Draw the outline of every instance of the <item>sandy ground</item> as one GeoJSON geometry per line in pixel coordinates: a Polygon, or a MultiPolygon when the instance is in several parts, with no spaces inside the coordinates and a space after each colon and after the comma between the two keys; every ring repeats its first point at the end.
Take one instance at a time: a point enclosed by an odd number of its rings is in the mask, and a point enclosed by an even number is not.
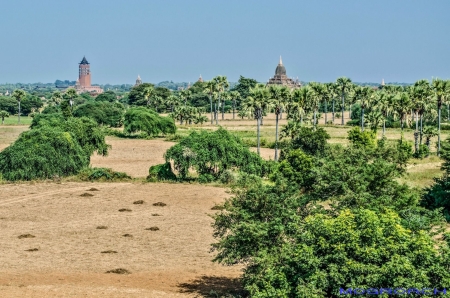
{"type": "Polygon", "coordinates": [[[210,262],[214,255],[208,252],[213,241],[210,214],[215,213],[210,208],[229,196],[223,188],[184,184],[96,183],[40,183],[6,184],[0,185],[0,225],[2,232],[0,262],[0,297],[206,297],[210,291],[218,292],[238,287],[236,279],[240,274],[240,268],[226,267],[210,262]],[[117,268],[125,268],[132,273],[127,275],[109,274],[104,272],[117,268]],[[153,206],[158,201],[168,205],[163,207],[153,206]],[[18,238],[25,234],[32,234],[34,238],[18,238]],[[137,200],[145,200],[143,205],[132,204],[137,200]],[[144,230],[151,227],[159,227],[158,231],[144,230]],[[111,249],[118,253],[101,253],[111,249]],[[127,212],[118,212],[123,208],[132,210],[127,212]],[[96,229],[105,225],[108,229],[96,229]],[[99,191],[88,191],[94,187],[99,191]],[[123,237],[128,233],[133,237],[123,237]],[[93,196],[80,196],[87,193],[93,196]]]}

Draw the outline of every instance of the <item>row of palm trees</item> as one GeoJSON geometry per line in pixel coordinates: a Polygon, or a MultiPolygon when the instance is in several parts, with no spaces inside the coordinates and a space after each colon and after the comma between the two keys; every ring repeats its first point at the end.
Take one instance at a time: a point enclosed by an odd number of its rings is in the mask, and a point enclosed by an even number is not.
{"type": "MultiPolygon", "coordinates": [[[[250,95],[242,101],[241,108],[247,111],[251,111],[257,121],[257,140],[258,154],[260,145],[259,139],[260,127],[264,112],[270,110],[276,113],[275,160],[278,160],[278,124],[282,111],[287,111],[287,117],[290,121],[283,134],[294,136],[293,129],[300,127],[307,117],[311,116],[314,129],[317,125],[317,117],[320,107],[324,107],[325,123],[329,123],[327,118],[328,104],[332,104],[332,119],[330,123],[334,123],[336,105],[340,105],[341,113],[341,124],[344,125],[344,109],[346,105],[350,106],[349,113],[350,115],[352,105],[357,103],[361,106],[360,124],[362,132],[368,126],[375,131],[382,124],[384,137],[386,130],[386,121],[389,117],[400,120],[403,140],[403,129],[408,120],[416,122],[415,142],[416,153],[419,147],[418,137],[421,145],[424,132],[423,122],[426,115],[429,121],[437,118],[438,156],[440,151],[440,142],[441,112],[442,106],[446,103],[448,109],[450,102],[450,82],[436,78],[431,81],[421,79],[411,86],[381,86],[377,88],[355,85],[350,79],[343,77],[337,79],[336,83],[320,83],[312,82],[302,88],[292,90],[284,86],[267,86],[260,84],[250,90],[250,95]],[[366,110],[370,112],[366,116],[366,110]]],[[[427,131],[427,142],[432,133],[427,131]]]]}

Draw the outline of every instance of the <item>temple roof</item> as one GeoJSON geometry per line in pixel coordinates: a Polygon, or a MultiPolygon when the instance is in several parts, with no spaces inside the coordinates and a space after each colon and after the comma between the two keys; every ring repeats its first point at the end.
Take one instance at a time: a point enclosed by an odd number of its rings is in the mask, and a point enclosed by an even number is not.
{"type": "Polygon", "coordinates": [[[78,64],[85,65],[89,64],[89,62],[85,59],[87,58],[83,57],[82,61],[78,64]]]}
{"type": "Polygon", "coordinates": [[[275,75],[286,75],[286,70],[283,64],[282,63],[282,59],[280,55],[280,60],[275,72],[275,75]]]}

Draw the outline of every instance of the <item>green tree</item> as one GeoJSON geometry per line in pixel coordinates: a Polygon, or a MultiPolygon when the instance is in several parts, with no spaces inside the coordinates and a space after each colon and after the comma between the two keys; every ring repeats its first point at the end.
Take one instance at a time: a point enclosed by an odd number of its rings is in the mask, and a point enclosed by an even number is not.
{"type": "Polygon", "coordinates": [[[243,108],[249,110],[249,109],[253,110],[254,115],[254,119],[256,119],[257,123],[257,152],[260,156],[260,128],[261,120],[264,108],[267,106],[269,97],[270,95],[266,87],[256,87],[253,89],[251,89],[249,95],[243,103],[243,108]]]}
{"type": "Polygon", "coordinates": [[[7,111],[1,110],[0,111],[0,117],[2,121],[2,126],[4,123],[4,119],[7,117],[9,117],[9,113],[7,111]]]}
{"type": "Polygon", "coordinates": [[[271,103],[275,111],[276,119],[275,142],[275,151],[274,160],[277,161],[278,159],[278,135],[279,121],[280,115],[285,105],[289,100],[291,96],[290,90],[284,86],[279,86],[273,85],[269,87],[269,95],[271,103]]]}
{"type": "Polygon", "coordinates": [[[344,125],[344,120],[345,100],[345,95],[350,91],[352,87],[352,83],[351,79],[345,77],[341,77],[337,79],[336,84],[338,86],[339,92],[341,96],[342,100],[342,107],[341,116],[342,118],[341,125],[344,125]]]}
{"type": "Polygon", "coordinates": [[[204,93],[208,94],[210,102],[211,121],[211,124],[213,124],[213,103],[212,99],[214,94],[217,90],[217,85],[215,81],[213,80],[205,82],[204,87],[205,87],[204,92],[204,93]]]}
{"type": "Polygon", "coordinates": [[[105,101],[110,102],[112,103],[117,101],[117,96],[114,91],[110,90],[109,90],[100,94],[95,97],[95,101],[105,101]]]}
{"type": "Polygon", "coordinates": [[[26,97],[26,92],[20,89],[16,89],[12,94],[12,96],[18,103],[18,124],[20,124],[21,105],[21,101],[26,97]]]}
{"type": "Polygon", "coordinates": [[[176,131],[176,127],[174,122],[172,118],[168,117],[161,117],[155,112],[146,108],[140,107],[135,107],[127,110],[124,117],[124,133],[129,134],[141,131],[146,133],[150,136],[156,136],[162,134],[174,134],[176,131]]]}
{"type": "Polygon", "coordinates": [[[70,88],[66,90],[65,94],[69,99],[69,103],[71,108],[71,112],[73,112],[74,99],[77,97],[77,93],[75,89],[71,88],[70,88]]]}
{"type": "Polygon", "coordinates": [[[149,97],[147,99],[145,96],[146,93],[149,88],[154,88],[154,85],[149,83],[144,83],[139,85],[132,88],[128,96],[128,104],[134,106],[147,106],[149,97]]]}
{"type": "Polygon", "coordinates": [[[59,105],[61,102],[63,98],[62,93],[58,91],[54,91],[51,98],[52,102],[56,105],[59,105]]]}
{"type": "Polygon", "coordinates": [[[435,94],[436,100],[437,100],[438,118],[438,146],[437,155],[439,156],[440,152],[440,148],[441,140],[440,136],[441,126],[441,112],[442,104],[446,103],[447,102],[450,95],[450,81],[445,81],[441,79],[433,79],[432,84],[432,88],[435,94]]]}
{"type": "Polygon", "coordinates": [[[247,98],[249,96],[250,90],[250,89],[255,88],[258,82],[255,80],[250,78],[246,78],[242,76],[239,77],[238,84],[237,84],[230,90],[232,91],[236,91],[240,93],[240,98],[243,99],[247,98]]]}

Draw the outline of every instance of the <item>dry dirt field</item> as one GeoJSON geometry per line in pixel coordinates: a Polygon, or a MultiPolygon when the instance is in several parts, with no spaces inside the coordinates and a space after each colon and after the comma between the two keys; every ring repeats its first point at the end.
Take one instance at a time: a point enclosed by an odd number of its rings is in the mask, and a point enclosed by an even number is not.
{"type": "Polygon", "coordinates": [[[60,184],[43,182],[39,183],[5,184],[0,185],[0,225],[2,233],[0,240],[0,297],[208,297],[212,290],[219,293],[238,286],[236,279],[240,274],[240,268],[226,267],[210,262],[213,256],[209,251],[209,246],[213,241],[210,214],[214,213],[211,208],[229,196],[223,188],[187,184],[97,183],[81,183],[69,182],[60,184]],[[128,269],[132,274],[108,274],[104,272],[119,268],[128,269]],[[158,202],[164,202],[167,206],[152,206],[158,202]],[[159,227],[157,231],[145,230],[152,227],[159,227]],[[132,204],[138,200],[143,200],[144,204],[132,204]],[[120,208],[132,210],[120,212],[120,208]]]}

